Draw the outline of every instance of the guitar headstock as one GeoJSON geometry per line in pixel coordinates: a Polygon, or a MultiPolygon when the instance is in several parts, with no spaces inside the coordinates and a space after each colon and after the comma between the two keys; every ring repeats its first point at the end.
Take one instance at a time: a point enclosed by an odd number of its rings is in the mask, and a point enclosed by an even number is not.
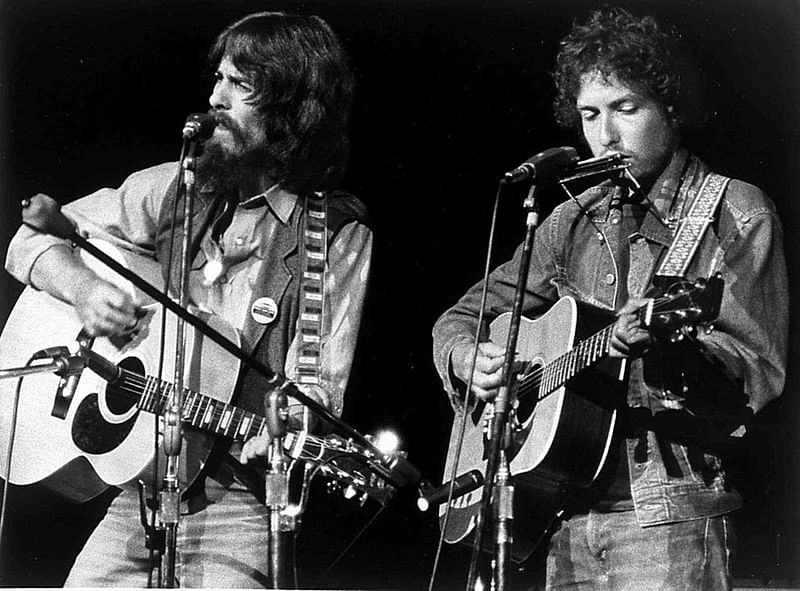
{"type": "Polygon", "coordinates": [[[331,485],[341,488],[346,497],[353,497],[360,495],[363,500],[369,497],[384,505],[390,500],[398,488],[384,476],[390,469],[395,480],[399,469],[403,471],[405,465],[411,466],[405,459],[405,454],[399,451],[383,454],[344,437],[334,434],[321,437],[302,432],[292,432],[286,437],[285,446],[290,456],[314,464],[318,473],[327,477],[331,485]]]}
{"type": "Polygon", "coordinates": [[[663,295],[652,299],[649,304],[641,310],[641,319],[643,324],[656,332],[663,331],[679,331],[689,328],[693,329],[696,325],[712,322],[718,316],[721,304],[724,282],[721,275],[717,274],[707,278],[698,279],[693,282],[685,281],[677,281],[670,285],[663,295]]]}

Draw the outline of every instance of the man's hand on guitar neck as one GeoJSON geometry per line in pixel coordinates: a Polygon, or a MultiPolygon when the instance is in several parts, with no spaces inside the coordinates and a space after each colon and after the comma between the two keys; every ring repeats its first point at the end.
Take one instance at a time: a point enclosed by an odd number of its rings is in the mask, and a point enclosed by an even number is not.
{"type": "MultiPolygon", "coordinates": [[[[651,334],[647,329],[642,327],[639,311],[649,300],[642,298],[631,298],[617,313],[617,319],[612,330],[608,356],[634,358],[642,356],[651,344],[651,334]]],[[[504,360],[505,349],[490,341],[486,341],[479,344],[473,377],[472,392],[482,400],[493,400],[502,381],[502,368],[504,360]]],[[[453,349],[450,356],[451,370],[454,377],[467,385],[473,352],[473,345],[469,343],[459,343],[453,349]]]]}
{"type": "MultiPolygon", "coordinates": [[[[479,344],[473,377],[472,392],[483,400],[490,400],[495,397],[502,380],[502,369],[505,353],[505,349],[490,341],[486,341],[479,344]]],[[[468,382],[474,346],[468,343],[460,343],[453,348],[451,355],[451,368],[454,375],[466,385],[468,382]]]]}
{"type": "Polygon", "coordinates": [[[642,326],[638,311],[649,302],[645,298],[632,298],[618,311],[617,318],[612,331],[609,350],[609,356],[619,358],[623,357],[634,358],[640,357],[645,353],[651,342],[651,333],[642,326]]]}

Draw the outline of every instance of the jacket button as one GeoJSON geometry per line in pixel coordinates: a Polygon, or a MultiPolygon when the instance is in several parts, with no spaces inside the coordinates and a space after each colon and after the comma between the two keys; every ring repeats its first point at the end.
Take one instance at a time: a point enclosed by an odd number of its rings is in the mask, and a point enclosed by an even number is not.
{"type": "Polygon", "coordinates": [[[605,283],[608,285],[613,285],[615,281],[615,275],[611,273],[608,273],[605,277],[605,283]]]}

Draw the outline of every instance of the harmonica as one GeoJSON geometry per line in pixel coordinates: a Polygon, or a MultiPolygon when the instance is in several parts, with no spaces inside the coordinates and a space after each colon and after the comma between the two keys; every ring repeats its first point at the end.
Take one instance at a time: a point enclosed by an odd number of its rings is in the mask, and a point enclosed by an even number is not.
{"type": "Polygon", "coordinates": [[[631,164],[627,161],[628,157],[618,152],[614,152],[601,156],[592,158],[577,162],[574,167],[571,167],[568,172],[568,176],[560,178],[560,182],[564,183],[594,175],[606,174],[626,170],[631,164]]]}

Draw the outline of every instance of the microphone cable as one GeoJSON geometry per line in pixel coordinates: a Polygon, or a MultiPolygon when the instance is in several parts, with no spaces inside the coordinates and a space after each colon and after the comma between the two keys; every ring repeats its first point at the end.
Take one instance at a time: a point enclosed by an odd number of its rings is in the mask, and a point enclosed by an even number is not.
{"type": "MultiPolygon", "coordinates": [[[[441,524],[434,562],[427,591],[433,591],[435,579],[437,573],[443,547],[445,534],[449,522],[456,479],[459,466],[467,423],[471,414],[479,403],[479,399],[475,396],[475,405],[470,409],[469,404],[473,382],[473,377],[478,354],[481,329],[485,313],[486,302],[488,297],[488,279],[491,268],[491,262],[494,245],[501,191],[504,185],[500,183],[496,191],[489,232],[479,310],[473,348],[469,368],[469,375],[465,392],[463,413],[458,425],[458,432],[457,443],[449,476],[448,498],[444,501],[446,505],[445,513],[441,524]]],[[[476,543],[480,541],[477,529],[481,524],[476,524],[476,543]]]]}

